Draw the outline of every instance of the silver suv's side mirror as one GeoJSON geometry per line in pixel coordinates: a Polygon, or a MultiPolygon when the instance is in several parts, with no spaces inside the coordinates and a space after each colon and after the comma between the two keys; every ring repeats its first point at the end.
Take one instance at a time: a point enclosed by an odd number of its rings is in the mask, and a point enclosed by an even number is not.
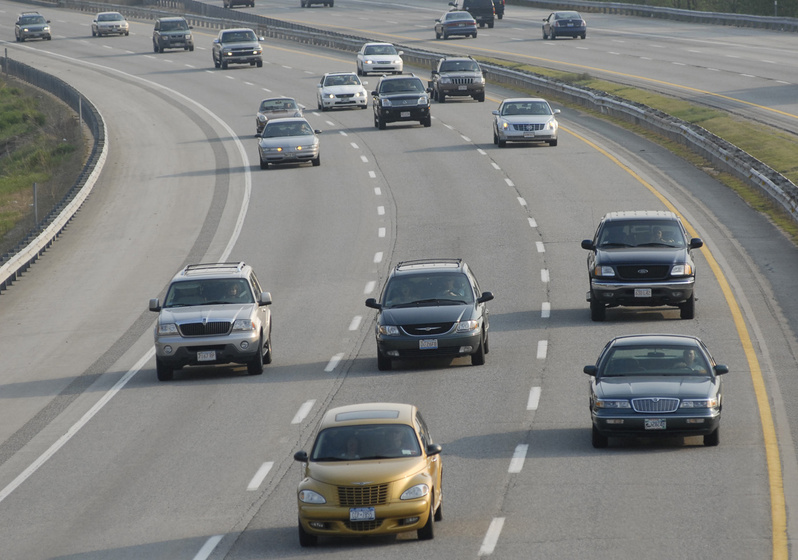
{"type": "Polygon", "coordinates": [[[158,298],[153,298],[149,300],[149,309],[150,311],[159,312],[161,309],[160,305],[159,300],[158,298]]]}

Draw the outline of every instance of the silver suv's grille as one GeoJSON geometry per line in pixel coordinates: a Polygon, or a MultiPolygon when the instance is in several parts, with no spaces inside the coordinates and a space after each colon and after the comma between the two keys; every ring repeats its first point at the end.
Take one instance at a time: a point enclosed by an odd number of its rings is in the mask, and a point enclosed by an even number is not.
{"type": "Polygon", "coordinates": [[[338,486],[338,493],[340,506],[349,507],[373,506],[387,503],[388,497],[388,484],[379,484],[381,485],[361,486],[338,486]]]}
{"type": "Polygon", "coordinates": [[[451,80],[453,84],[460,85],[469,85],[473,83],[475,78],[471,77],[452,77],[451,80]]]}
{"type": "Polygon", "coordinates": [[[519,131],[536,131],[543,130],[545,126],[544,124],[537,124],[532,123],[528,124],[514,124],[513,126],[514,130],[519,131]]]}
{"type": "Polygon", "coordinates": [[[676,411],[679,405],[679,399],[671,398],[641,398],[637,399],[632,399],[632,406],[635,412],[648,413],[671,413],[676,411]]]}
{"type": "Polygon", "coordinates": [[[445,334],[451,331],[455,324],[451,322],[446,322],[444,323],[430,323],[426,324],[404,325],[401,327],[404,332],[412,336],[436,336],[445,334]]]}
{"type": "Polygon", "coordinates": [[[231,322],[210,322],[206,323],[187,323],[179,325],[179,328],[182,336],[188,337],[197,336],[210,336],[227,334],[230,330],[231,326],[231,322]]]}

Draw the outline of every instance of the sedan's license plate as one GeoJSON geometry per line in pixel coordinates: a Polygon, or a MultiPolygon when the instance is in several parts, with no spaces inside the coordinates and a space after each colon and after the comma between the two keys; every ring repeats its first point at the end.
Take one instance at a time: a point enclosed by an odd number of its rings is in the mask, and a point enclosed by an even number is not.
{"type": "Polygon", "coordinates": [[[373,521],[376,519],[375,510],[373,507],[365,507],[363,508],[350,508],[350,521],[373,521]]]}
{"type": "Polygon", "coordinates": [[[216,354],[214,350],[210,351],[197,351],[197,361],[216,361],[216,354]]]}
{"type": "Polygon", "coordinates": [[[666,419],[644,419],[644,426],[646,430],[666,430],[666,419]]]}
{"type": "Polygon", "coordinates": [[[403,118],[409,118],[410,116],[410,112],[408,111],[404,111],[400,112],[400,117],[403,118]]]}
{"type": "Polygon", "coordinates": [[[639,298],[649,298],[652,296],[652,292],[650,288],[642,288],[640,289],[635,289],[634,292],[634,297],[639,298]]]}
{"type": "Polygon", "coordinates": [[[437,339],[420,339],[419,342],[419,349],[423,350],[426,349],[438,349],[438,343],[437,339]]]}

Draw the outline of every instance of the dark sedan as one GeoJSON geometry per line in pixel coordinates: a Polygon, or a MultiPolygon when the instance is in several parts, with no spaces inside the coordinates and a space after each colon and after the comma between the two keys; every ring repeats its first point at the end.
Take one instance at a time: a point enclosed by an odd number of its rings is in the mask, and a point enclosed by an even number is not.
{"type": "Polygon", "coordinates": [[[704,343],[696,337],[679,335],[662,334],[621,336],[614,338],[606,345],[595,365],[584,366],[584,373],[590,375],[589,403],[592,420],[592,446],[598,448],[606,448],[610,437],[689,436],[703,436],[704,446],[717,446],[719,442],[719,428],[722,406],[722,385],[720,375],[728,372],[728,366],[716,364],[704,343]]]}
{"type": "Polygon", "coordinates": [[[475,19],[466,11],[451,11],[443,14],[440,18],[436,20],[434,28],[435,30],[436,39],[447,39],[451,36],[466,36],[477,37],[477,24],[475,19]]]}
{"type": "Polygon", "coordinates": [[[572,11],[559,11],[551,13],[548,17],[543,20],[542,30],[543,34],[543,39],[549,39],[553,40],[558,37],[568,37],[585,39],[587,27],[586,22],[578,12],[572,11]]]}

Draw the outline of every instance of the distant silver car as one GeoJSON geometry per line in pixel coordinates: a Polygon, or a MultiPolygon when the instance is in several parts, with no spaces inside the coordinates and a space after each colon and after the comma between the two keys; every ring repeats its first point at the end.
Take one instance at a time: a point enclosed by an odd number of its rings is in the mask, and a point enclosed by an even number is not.
{"type": "Polygon", "coordinates": [[[401,74],[403,71],[403,61],[402,57],[403,51],[398,51],[391,43],[365,43],[357,54],[356,66],[357,64],[357,74],[363,76],[373,73],[388,73],[401,74]]]}
{"type": "Polygon", "coordinates": [[[252,29],[244,28],[222,29],[212,43],[212,56],[215,68],[227,69],[229,64],[248,64],[252,66],[262,67],[262,48],[259,41],[260,39],[252,29]]]}
{"type": "Polygon", "coordinates": [[[352,72],[334,72],[324,74],[317,86],[317,105],[319,110],[324,111],[335,108],[358,107],[366,110],[368,99],[366,89],[356,74],[352,72]]]}
{"type": "Polygon", "coordinates": [[[123,15],[118,12],[100,12],[94,18],[91,25],[93,37],[115,34],[129,36],[129,24],[123,15]]]}
{"type": "Polygon", "coordinates": [[[558,122],[554,116],[560,113],[559,109],[552,110],[547,101],[541,98],[510,98],[503,101],[497,110],[492,111],[493,117],[493,142],[500,147],[505,147],[507,142],[545,142],[552,146],[556,146],[558,142],[558,122]]]}
{"type": "Polygon", "coordinates": [[[303,117],[304,106],[298,104],[293,98],[285,97],[277,97],[262,100],[256,115],[256,134],[261,134],[267,121],[275,118],[298,117],[303,117]]]}
{"type": "Polygon", "coordinates": [[[318,135],[322,131],[314,130],[305,118],[296,117],[292,118],[280,118],[267,121],[259,138],[258,142],[260,169],[267,169],[270,164],[311,162],[313,166],[320,166],[320,149],[318,135]]]}

